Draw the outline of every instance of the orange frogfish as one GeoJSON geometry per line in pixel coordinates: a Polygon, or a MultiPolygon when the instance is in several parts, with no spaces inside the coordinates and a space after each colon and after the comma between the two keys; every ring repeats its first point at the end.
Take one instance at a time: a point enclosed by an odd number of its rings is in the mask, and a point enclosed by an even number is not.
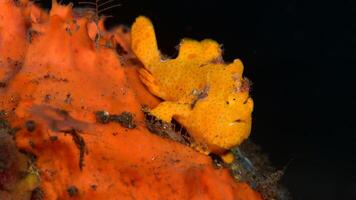
{"type": "Polygon", "coordinates": [[[203,153],[209,153],[211,152],[221,154],[227,150],[239,144],[249,136],[251,127],[251,118],[253,107],[253,101],[249,94],[249,85],[247,80],[243,76],[243,63],[238,58],[229,64],[224,63],[222,59],[222,51],[219,44],[212,40],[207,39],[202,41],[197,41],[189,39],[183,39],[179,46],[179,53],[176,59],[163,59],[158,48],[153,26],[150,20],[145,17],[138,17],[132,27],[132,49],[144,66],[140,71],[140,77],[142,81],[153,94],[165,100],[149,112],[161,120],[168,122],[174,119],[187,129],[193,140],[192,146],[203,153]]]}

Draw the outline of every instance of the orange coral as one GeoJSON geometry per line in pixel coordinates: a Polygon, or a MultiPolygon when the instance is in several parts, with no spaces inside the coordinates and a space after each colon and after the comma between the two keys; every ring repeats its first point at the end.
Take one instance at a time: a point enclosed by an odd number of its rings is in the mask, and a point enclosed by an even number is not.
{"type": "Polygon", "coordinates": [[[16,134],[17,147],[37,155],[36,165],[40,176],[40,186],[44,193],[45,199],[221,199],[243,199],[247,200],[260,199],[260,195],[243,183],[235,182],[227,170],[214,168],[210,158],[185,146],[149,133],[145,125],[141,105],[147,105],[151,108],[158,105],[159,101],[147,91],[138,79],[137,66],[127,61],[123,67],[113,46],[106,44],[113,41],[114,46],[118,42],[127,42],[121,46],[128,48],[129,42],[118,32],[107,32],[96,25],[96,34],[103,33],[100,41],[91,38],[90,26],[93,22],[86,17],[81,17],[69,6],[60,6],[54,1],[51,11],[47,13],[24,1],[17,4],[8,0],[0,2],[0,38],[1,80],[4,84],[0,91],[0,107],[9,113],[8,119],[20,129],[16,134]],[[134,116],[135,128],[127,128],[118,123],[99,123],[94,112],[105,111],[111,114],[130,113],[134,116]],[[28,120],[32,120],[34,124],[29,128],[28,120]]]}

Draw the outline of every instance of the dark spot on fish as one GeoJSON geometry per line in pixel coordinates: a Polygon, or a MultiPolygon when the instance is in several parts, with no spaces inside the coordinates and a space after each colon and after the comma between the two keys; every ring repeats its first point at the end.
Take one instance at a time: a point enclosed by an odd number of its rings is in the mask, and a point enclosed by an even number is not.
{"type": "Polygon", "coordinates": [[[246,104],[248,101],[249,97],[250,98],[249,95],[243,103],[244,104],[246,104]]]}

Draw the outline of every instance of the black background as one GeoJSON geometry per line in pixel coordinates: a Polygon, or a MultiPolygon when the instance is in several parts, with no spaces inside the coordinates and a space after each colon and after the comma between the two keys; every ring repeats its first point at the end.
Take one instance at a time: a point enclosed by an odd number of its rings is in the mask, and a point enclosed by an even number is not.
{"type": "Polygon", "coordinates": [[[356,132],[354,123],[355,81],[353,70],[356,66],[356,1],[297,1],[293,0],[275,1],[253,1],[249,0],[237,1],[222,0],[218,1],[206,0],[153,1],[119,0],[121,6],[104,12],[115,17],[108,19],[108,25],[121,23],[131,25],[137,15],[146,15],[154,22],[159,45],[163,53],[173,57],[177,55],[176,47],[181,38],[187,37],[196,39],[213,38],[223,45],[225,61],[231,61],[235,58],[240,58],[245,66],[245,75],[254,82],[252,96],[255,102],[253,129],[251,138],[260,145],[277,167],[282,168],[288,164],[285,175],[282,180],[296,200],[321,199],[356,199],[356,132]]]}

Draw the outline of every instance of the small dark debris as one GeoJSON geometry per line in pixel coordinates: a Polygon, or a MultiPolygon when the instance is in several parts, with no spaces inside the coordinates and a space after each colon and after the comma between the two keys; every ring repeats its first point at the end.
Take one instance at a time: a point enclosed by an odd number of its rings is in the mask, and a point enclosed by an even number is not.
{"type": "Polygon", "coordinates": [[[191,104],[191,109],[193,109],[198,101],[207,97],[209,92],[210,87],[208,85],[206,86],[201,90],[195,89],[192,91],[192,94],[196,97],[191,104]]]}
{"type": "Polygon", "coordinates": [[[217,168],[221,168],[225,166],[225,164],[221,157],[219,155],[212,153],[209,154],[209,155],[211,158],[215,167],[217,168]]]}
{"type": "Polygon", "coordinates": [[[29,144],[31,148],[36,148],[36,147],[35,143],[31,140],[29,140],[29,144]]]}
{"type": "Polygon", "coordinates": [[[5,119],[7,114],[6,113],[5,111],[0,111],[0,133],[6,133],[11,135],[15,135],[15,133],[19,130],[21,130],[17,127],[11,127],[11,124],[5,119]]]}
{"type": "Polygon", "coordinates": [[[37,159],[37,156],[34,154],[25,150],[21,149],[18,151],[23,154],[28,158],[29,158],[29,160],[33,163],[35,163],[37,159]]]}
{"type": "Polygon", "coordinates": [[[31,200],[44,200],[44,194],[43,190],[39,187],[38,187],[34,189],[31,194],[31,200]]]}
{"type": "Polygon", "coordinates": [[[129,112],[124,112],[118,115],[116,114],[110,115],[109,112],[105,111],[98,111],[96,112],[95,113],[96,117],[96,121],[99,123],[106,124],[110,122],[115,122],[121,124],[123,127],[132,129],[136,127],[136,124],[134,123],[134,119],[133,115],[129,112]]]}
{"type": "Polygon", "coordinates": [[[116,122],[121,124],[122,126],[126,128],[130,128],[131,129],[136,127],[136,124],[134,123],[133,116],[130,112],[124,112],[119,115],[111,115],[110,117],[110,121],[116,122]]]}
{"type": "Polygon", "coordinates": [[[274,172],[270,174],[269,174],[262,180],[261,181],[257,188],[258,191],[260,191],[264,199],[268,200],[273,199],[281,199],[283,200],[288,199],[288,195],[287,191],[278,184],[279,180],[280,181],[284,174],[284,171],[282,170],[278,170],[274,172]]]}
{"type": "Polygon", "coordinates": [[[282,200],[290,199],[290,196],[288,192],[279,182],[283,175],[284,170],[278,170],[273,167],[269,161],[267,155],[263,154],[259,146],[248,140],[241,144],[238,148],[234,148],[230,151],[235,155],[235,161],[230,165],[228,167],[231,171],[233,175],[238,181],[242,181],[246,182],[262,194],[263,199],[267,200],[284,199],[282,200]]]}
{"type": "Polygon", "coordinates": [[[96,113],[95,111],[96,121],[99,123],[106,124],[110,122],[110,116],[108,112],[106,111],[97,111],[96,113]]]}
{"type": "Polygon", "coordinates": [[[58,141],[58,137],[56,136],[51,136],[49,137],[50,141],[54,142],[57,141],[58,141]]]}
{"type": "Polygon", "coordinates": [[[32,132],[35,131],[36,127],[36,125],[35,121],[31,120],[29,120],[25,122],[25,126],[28,132],[32,132]]]}
{"type": "Polygon", "coordinates": [[[31,28],[29,28],[27,32],[27,38],[30,44],[33,40],[34,38],[35,37],[39,35],[41,34],[37,31],[31,28]]]}
{"type": "Polygon", "coordinates": [[[49,94],[46,94],[44,97],[44,102],[49,103],[52,98],[53,97],[49,94]]]}
{"type": "Polygon", "coordinates": [[[72,35],[71,29],[68,27],[65,28],[65,29],[68,34],[71,35],[72,35]]]}
{"type": "Polygon", "coordinates": [[[6,86],[10,81],[11,80],[12,80],[15,75],[22,69],[22,62],[20,61],[14,60],[9,57],[7,57],[7,62],[10,66],[11,64],[11,71],[9,71],[9,72],[5,74],[5,76],[1,82],[3,82],[6,86]]]}
{"type": "Polygon", "coordinates": [[[116,48],[115,48],[117,53],[120,55],[125,55],[129,53],[118,43],[116,46],[116,48]]]}
{"type": "Polygon", "coordinates": [[[75,186],[71,186],[67,188],[67,192],[70,197],[73,197],[78,195],[79,191],[77,187],[75,186]]]}
{"type": "Polygon", "coordinates": [[[129,27],[122,25],[121,27],[123,28],[121,29],[124,34],[125,34],[129,33],[130,29],[129,27]]]}
{"type": "Polygon", "coordinates": [[[79,166],[80,170],[82,170],[84,166],[84,161],[85,147],[85,142],[82,136],[81,137],[75,129],[70,129],[72,130],[68,130],[60,131],[72,136],[72,138],[79,151],[79,166]]]}
{"type": "Polygon", "coordinates": [[[36,80],[37,85],[40,81],[47,80],[49,80],[59,82],[63,82],[67,83],[68,81],[68,79],[59,77],[57,77],[54,75],[50,73],[45,74],[42,78],[41,76],[39,79],[36,80]]]}
{"type": "Polygon", "coordinates": [[[71,104],[73,100],[73,99],[70,93],[69,92],[66,96],[65,100],[63,101],[67,104],[71,104]]]}
{"type": "Polygon", "coordinates": [[[5,88],[7,84],[4,82],[0,82],[0,88],[5,88]]]}
{"type": "Polygon", "coordinates": [[[53,77],[54,77],[54,76],[48,73],[44,75],[43,78],[44,79],[49,79],[53,77]]]}
{"type": "Polygon", "coordinates": [[[67,33],[71,36],[80,29],[80,26],[78,25],[76,20],[71,21],[67,22],[67,26],[65,30],[66,30],[67,33]],[[72,27],[70,26],[73,25],[72,27]]]}
{"type": "Polygon", "coordinates": [[[93,184],[90,186],[92,190],[96,191],[97,187],[97,185],[95,184],[93,184]]]}
{"type": "Polygon", "coordinates": [[[148,110],[144,106],[143,110],[145,118],[146,125],[149,131],[161,137],[170,139],[186,145],[190,145],[192,143],[192,139],[189,134],[187,130],[176,121],[173,119],[171,123],[165,122],[156,118],[156,117],[150,114],[148,110]]]}

